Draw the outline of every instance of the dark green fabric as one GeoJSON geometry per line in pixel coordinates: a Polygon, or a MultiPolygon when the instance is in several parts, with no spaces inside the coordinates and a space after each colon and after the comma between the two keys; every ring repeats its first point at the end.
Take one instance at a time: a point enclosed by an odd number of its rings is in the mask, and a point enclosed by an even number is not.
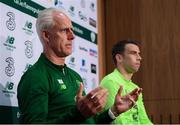
{"type": "Polygon", "coordinates": [[[17,93],[19,108],[21,112],[21,123],[91,123],[95,123],[95,119],[99,123],[109,123],[111,120],[108,115],[107,111],[99,115],[96,119],[92,117],[86,120],[76,108],[75,97],[77,92],[79,88],[79,85],[82,80],[80,76],[76,72],[69,68],[65,65],[61,66],[56,65],[51,62],[42,54],[39,59],[22,77],[19,83],[17,93]]]}

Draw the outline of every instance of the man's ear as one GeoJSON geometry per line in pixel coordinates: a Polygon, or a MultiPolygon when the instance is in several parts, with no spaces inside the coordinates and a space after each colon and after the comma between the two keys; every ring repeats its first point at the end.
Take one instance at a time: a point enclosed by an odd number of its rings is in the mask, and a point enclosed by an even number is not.
{"type": "Polygon", "coordinates": [[[116,54],[115,59],[116,57],[116,61],[121,63],[123,60],[123,58],[121,54],[116,54]]]}
{"type": "Polygon", "coordinates": [[[49,42],[49,32],[45,31],[42,31],[41,34],[42,38],[45,42],[49,42]]]}

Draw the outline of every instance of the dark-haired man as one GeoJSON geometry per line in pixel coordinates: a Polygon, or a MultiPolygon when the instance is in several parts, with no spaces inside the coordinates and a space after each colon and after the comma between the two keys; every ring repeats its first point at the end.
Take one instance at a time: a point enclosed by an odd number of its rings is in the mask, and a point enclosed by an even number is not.
{"type": "MultiPolygon", "coordinates": [[[[134,73],[137,72],[140,67],[141,61],[140,50],[137,41],[129,40],[122,40],[124,41],[120,41],[115,44],[112,50],[112,55],[114,63],[116,67],[113,72],[104,77],[102,81],[101,82],[101,86],[106,87],[104,88],[108,89],[109,94],[105,109],[109,108],[114,104],[114,100],[117,92],[120,86],[122,85],[124,89],[123,90],[122,94],[124,95],[133,90],[133,89],[139,87],[134,83],[133,83],[131,79],[134,73]]],[[[147,115],[144,106],[142,98],[142,94],[141,94],[137,101],[137,103],[128,111],[116,117],[116,119],[111,123],[118,124],[125,124],[123,125],[131,124],[135,125],[136,124],[144,124],[149,125],[147,124],[152,124],[147,115]]],[[[114,114],[118,114],[115,111],[114,114]]]]}

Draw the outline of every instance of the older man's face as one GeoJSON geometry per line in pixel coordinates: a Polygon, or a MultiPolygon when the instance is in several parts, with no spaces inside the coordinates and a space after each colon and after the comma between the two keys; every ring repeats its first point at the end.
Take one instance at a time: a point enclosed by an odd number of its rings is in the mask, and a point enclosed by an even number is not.
{"type": "Polygon", "coordinates": [[[48,46],[49,48],[56,56],[61,57],[65,57],[71,54],[72,52],[72,41],[73,41],[75,37],[73,32],[71,20],[65,15],[62,13],[55,12],[54,15],[54,19],[55,23],[54,27],[50,30],[49,31],[49,41],[50,39],[48,46]]]}

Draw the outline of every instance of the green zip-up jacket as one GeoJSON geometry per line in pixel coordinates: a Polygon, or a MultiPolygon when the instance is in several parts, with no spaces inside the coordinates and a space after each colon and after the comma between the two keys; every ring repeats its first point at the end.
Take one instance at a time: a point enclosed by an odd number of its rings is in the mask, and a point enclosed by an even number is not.
{"type": "MultiPolygon", "coordinates": [[[[139,87],[130,80],[125,79],[125,78],[116,68],[113,72],[106,76],[105,76],[101,82],[101,86],[102,86],[108,89],[109,94],[107,103],[105,109],[107,109],[111,107],[113,105],[115,97],[117,93],[120,86],[121,85],[123,85],[123,88],[122,95],[124,95],[130,92],[136,88],[138,88],[139,87]]],[[[142,95],[141,93],[137,101],[137,105],[136,105],[132,108],[126,112],[123,113],[115,119],[112,123],[114,124],[131,125],[143,125],[141,124],[148,125],[152,125],[152,124],[148,117],[146,113],[145,108],[143,102],[142,95]]]]}
{"type": "Polygon", "coordinates": [[[54,64],[47,59],[43,53],[41,55],[37,62],[30,68],[27,71],[22,77],[19,83],[17,91],[17,95],[19,108],[21,113],[20,118],[20,123],[53,123],[51,124],[58,123],[95,123],[109,123],[113,120],[109,116],[107,110],[99,115],[95,117],[90,117],[89,119],[85,119],[78,110],[76,106],[75,97],[77,92],[79,88],[80,83],[82,80],[78,73],[69,68],[65,65],[63,66],[59,66],[54,64]]]}

